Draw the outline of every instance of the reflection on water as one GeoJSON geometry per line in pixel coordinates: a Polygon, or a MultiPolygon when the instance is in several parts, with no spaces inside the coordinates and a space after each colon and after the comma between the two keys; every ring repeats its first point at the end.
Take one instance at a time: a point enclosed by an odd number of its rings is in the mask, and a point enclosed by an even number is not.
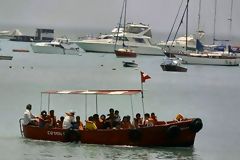
{"type": "Polygon", "coordinates": [[[145,160],[163,159],[178,160],[183,160],[201,159],[198,155],[194,153],[194,148],[190,147],[184,148],[174,148],[170,147],[168,148],[162,147],[154,148],[142,147],[120,146],[95,145],[89,144],[81,144],[54,142],[49,142],[33,140],[21,139],[23,145],[22,147],[26,148],[24,155],[28,159],[35,157],[38,159],[43,159],[47,160],[58,159],[97,159],[102,160],[100,159],[109,160],[107,159],[116,160],[133,160],[131,159],[138,160],[138,159],[145,160]]]}

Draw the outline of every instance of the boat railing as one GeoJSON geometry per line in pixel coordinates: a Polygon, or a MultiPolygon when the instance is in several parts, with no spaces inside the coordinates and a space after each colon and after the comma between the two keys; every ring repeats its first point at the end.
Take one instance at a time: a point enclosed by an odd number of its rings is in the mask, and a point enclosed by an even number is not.
{"type": "Polygon", "coordinates": [[[22,122],[24,119],[25,118],[20,118],[19,121],[20,132],[22,137],[24,136],[23,133],[22,122]]]}

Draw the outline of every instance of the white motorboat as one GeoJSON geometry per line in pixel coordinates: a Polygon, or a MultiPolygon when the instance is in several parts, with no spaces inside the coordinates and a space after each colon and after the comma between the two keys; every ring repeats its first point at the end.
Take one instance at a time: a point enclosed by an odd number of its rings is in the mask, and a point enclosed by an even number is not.
{"type": "Polygon", "coordinates": [[[110,53],[114,53],[114,49],[122,48],[123,44],[123,40],[122,40],[124,37],[124,44],[135,51],[137,53],[135,54],[150,55],[164,55],[161,48],[155,44],[154,45],[151,41],[152,37],[151,28],[147,25],[143,24],[139,24],[127,23],[126,25],[125,32],[123,32],[123,28],[120,28],[118,33],[118,27],[117,27],[113,29],[111,34],[105,35],[100,35],[100,36],[96,38],[77,41],[74,42],[84,50],[88,52],[97,52],[110,53]],[[118,37],[118,39],[117,44],[116,41],[116,37],[118,37]],[[116,44],[116,48],[115,48],[115,44],[116,44]]]}
{"type": "Polygon", "coordinates": [[[196,49],[196,39],[194,35],[191,35],[187,37],[185,36],[180,37],[173,41],[166,41],[168,42],[162,41],[159,43],[157,45],[164,49],[167,48],[168,48],[172,51],[174,52],[177,51],[187,51],[185,50],[195,51],[196,49]],[[187,40],[187,50],[186,47],[186,38],[187,40]]]}
{"type": "Polygon", "coordinates": [[[76,44],[69,42],[69,40],[65,38],[57,38],[57,39],[50,42],[44,42],[32,43],[31,46],[34,52],[35,53],[39,53],[54,54],[58,54],[75,55],[81,55],[79,48],[76,44]]]}

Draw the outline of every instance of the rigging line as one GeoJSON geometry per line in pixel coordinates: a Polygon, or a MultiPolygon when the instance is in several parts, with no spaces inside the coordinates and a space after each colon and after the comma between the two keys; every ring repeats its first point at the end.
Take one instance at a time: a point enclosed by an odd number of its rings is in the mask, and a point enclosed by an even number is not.
{"type": "Polygon", "coordinates": [[[173,42],[175,41],[177,34],[183,22],[183,20],[185,16],[186,10],[187,12],[188,5],[188,3],[185,8],[184,12],[181,19],[180,23],[174,36],[174,38],[172,42],[171,46],[173,46],[173,42]]]}
{"type": "Polygon", "coordinates": [[[117,32],[116,40],[115,43],[114,50],[116,50],[116,47],[118,39],[119,32],[121,25],[122,17],[124,9],[125,4],[125,0],[123,0],[123,3],[121,13],[118,27],[117,32]]]}
{"type": "Polygon", "coordinates": [[[170,32],[166,41],[166,45],[169,40],[175,25],[178,17],[179,15],[179,13],[183,3],[183,0],[182,0],[180,5],[176,16],[173,24],[170,32]]]}

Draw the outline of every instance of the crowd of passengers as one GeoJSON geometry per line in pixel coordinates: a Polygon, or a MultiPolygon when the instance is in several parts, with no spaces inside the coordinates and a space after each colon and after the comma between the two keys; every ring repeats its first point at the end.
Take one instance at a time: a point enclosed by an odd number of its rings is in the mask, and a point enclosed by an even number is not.
{"type": "MultiPolygon", "coordinates": [[[[41,128],[47,128],[51,127],[53,128],[74,129],[85,130],[108,129],[128,129],[144,127],[148,127],[163,123],[163,121],[158,121],[157,118],[154,113],[148,114],[150,113],[145,113],[144,115],[144,119],[142,118],[140,113],[137,113],[135,118],[134,118],[132,122],[131,121],[131,117],[129,116],[125,116],[121,119],[120,114],[119,116],[119,111],[112,108],[109,109],[109,114],[107,114],[107,118],[104,114],[99,117],[98,113],[93,115],[87,118],[89,119],[85,121],[85,125],[84,126],[80,119],[80,115],[75,117],[75,112],[71,111],[65,113],[65,117],[61,116],[59,120],[57,120],[55,115],[54,114],[54,110],[50,110],[48,114],[44,109],[41,113],[40,116],[34,116],[31,112],[32,107],[30,103],[26,107],[26,111],[24,113],[24,119],[23,124],[26,125],[33,125],[38,126],[41,128]]],[[[176,118],[177,120],[181,120],[184,119],[182,115],[178,114],[176,118]]]]}

